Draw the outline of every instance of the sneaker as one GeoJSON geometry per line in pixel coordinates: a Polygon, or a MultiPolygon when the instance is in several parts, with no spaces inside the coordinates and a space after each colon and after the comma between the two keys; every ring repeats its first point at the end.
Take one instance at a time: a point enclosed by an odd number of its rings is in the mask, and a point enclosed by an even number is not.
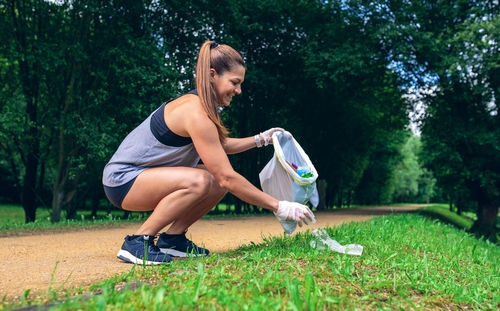
{"type": "Polygon", "coordinates": [[[173,259],[168,254],[161,252],[159,248],[154,245],[154,236],[142,235],[133,235],[131,236],[126,236],[123,244],[117,255],[118,258],[126,262],[137,264],[143,264],[147,265],[167,263],[173,259]]]}
{"type": "Polygon", "coordinates": [[[161,233],[158,239],[157,245],[161,251],[175,257],[188,257],[192,256],[196,257],[205,256],[209,254],[209,250],[199,247],[193,243],[193,242],[186,238],[186,232],[174,235],[163,233],[161,233]]]}

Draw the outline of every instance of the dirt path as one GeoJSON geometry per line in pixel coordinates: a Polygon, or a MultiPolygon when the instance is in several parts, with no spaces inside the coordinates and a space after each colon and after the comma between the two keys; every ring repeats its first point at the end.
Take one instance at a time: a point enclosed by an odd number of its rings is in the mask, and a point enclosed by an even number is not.
{"type": "MultiPolygon", "coordinates": [[[[31,289],[30,295],[37,294],[43,295],[47,292],[53,275],[52,288],[58,288],[67,278],[64,288],[87,286],[109,278],[119,273],[131,271],[132,265],[121,262],[116,256],[125,236],[134,233],[140,224],[134,224],[125,227],[56,233],[27,236],[0,238],[0,299],[5,295],[10,299],[19,297],[24,290],[31,289]]],[[[283,234],[282,228],[273,215],[200,220],[189,229],[188,234],[197,244],[202,245],[215,253],[231,250],[245,244],[262,242],[262,236],[275,236],[283,234]]],[[[414,206],[358,208],[316,213],[317,223],[313,225],[299,228],[298,232],[327,226],[333,226],[352,221],[362,221],[371,217],[396,212],[404,212],[414,210],[421,206],[414,206]]]]}

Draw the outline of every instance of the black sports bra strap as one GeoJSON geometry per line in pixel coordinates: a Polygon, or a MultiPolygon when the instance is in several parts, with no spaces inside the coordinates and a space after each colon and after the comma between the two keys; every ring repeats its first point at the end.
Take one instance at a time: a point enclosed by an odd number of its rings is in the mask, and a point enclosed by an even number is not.
{"type": "MultiPolygon", "coordinates": [[[[184,137],[176,134],[169,129],[165,122],[164,117],[164,110],[166,105],[172,101],[186,94],[185,94],[182,95],[167,102],[161,105],[159,109],[154,112],[151,117],[150,127],[151,131],[155,138],[163,144],[168,146],[179,147],[187,145],[192,143],[192,139],[189,137],[184,137]]],[[[198,95],[196,88],[187,93],[190,94],[198,95]]]]}

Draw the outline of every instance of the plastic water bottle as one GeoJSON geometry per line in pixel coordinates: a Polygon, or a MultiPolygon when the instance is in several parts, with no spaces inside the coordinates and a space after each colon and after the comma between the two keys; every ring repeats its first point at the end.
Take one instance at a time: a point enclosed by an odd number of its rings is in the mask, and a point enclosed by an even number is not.
{"type": "Polygon", "coordinates": [[[299,167],[297,170],[297,174],[302,177],[304,175],[308,172],[306,168],[304,167],[299,167]]]}
{"type": "Polygon", "coordinates": [[[313,248],[320,250],[324,250],[328,248],[333,251],[344,254],[352,255],[356,255],[360,256],[363,251],[363,246],[356,244],[351,244],[343,246],[336,241],[330,238],[330,237],[324,229],[320,230],[316,229],[311,232],[317,239],[311,241],[310,244],[313,248]]]}

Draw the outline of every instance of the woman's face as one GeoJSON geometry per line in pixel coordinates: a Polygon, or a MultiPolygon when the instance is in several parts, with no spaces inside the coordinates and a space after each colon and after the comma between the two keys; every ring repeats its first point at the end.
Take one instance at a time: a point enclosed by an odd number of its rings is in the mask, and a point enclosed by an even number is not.
{"type": "Polygon", "coordinates": [[[229,106],[233,96],[241,94],[241,84],[243,83],[245,74],[245,69],[242,65],[237,65],[230,71],[225,72],[220,75],[213,69],[211,69],[211,72],[215,89],[221,101],[223,106],[229,106]]]}

